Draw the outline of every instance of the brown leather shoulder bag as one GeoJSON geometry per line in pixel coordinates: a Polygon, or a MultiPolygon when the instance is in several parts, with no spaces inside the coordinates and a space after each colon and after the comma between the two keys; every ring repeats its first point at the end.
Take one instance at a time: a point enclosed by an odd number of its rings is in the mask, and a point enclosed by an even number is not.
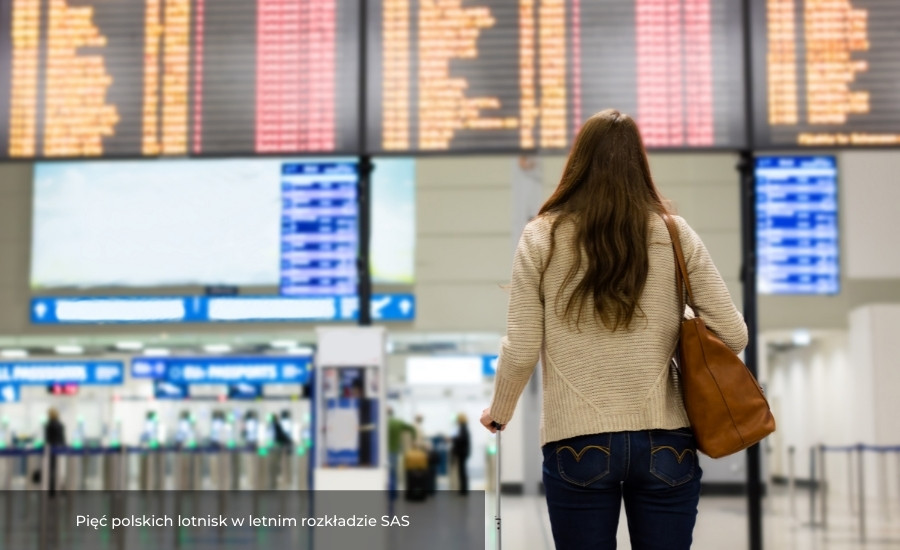
{"type": "Polygon", "coordinates": [[[672,216],[662,215],[671,238],[676,261],[676,281],[680,303],[679,311],[684,312],[686,290],[688,305],[694,313],[694,318],[682,320],[676,359],[679,366],[686,410],[700,451],[713,458],[720,458],[750,447],[775,431],[775,420],[760,385],[739,357],[708,329],[697,313],[677,227],[672,216]]]}

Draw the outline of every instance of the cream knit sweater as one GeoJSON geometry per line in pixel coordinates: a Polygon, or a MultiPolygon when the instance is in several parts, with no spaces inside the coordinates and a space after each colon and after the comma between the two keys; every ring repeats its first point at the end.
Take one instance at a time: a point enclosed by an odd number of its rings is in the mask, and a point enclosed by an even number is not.
{"type": "MultiPolygon", "coordinates": [[[[650,215],[649,250],[649,275],[639,304],[644,316],[636,315],[629,330],[608,331],[588,310],[582,317],[580,332],[554,312],[557,292],[575,256],[571,246],[574,224],[564,222],[557,228],[556,247],[541,290],[540,270],[549,254],[552,217],[540,216],[526,226],[515,253],[511,284],[506,337],[502,341],[490,414],[493,420],[505,425],[512,417],[518,400],[540,358],[542,367],[543,407],[541,418],[541,444],[581,435],[609,432],[689,427],[677,374],[670,365],[683,315],[679,312],[675,284],[675,263],[669,235],[661,217],[650,215]]],[[[747,328],[702,241],[683,219],[675,215],[699,316],[736,353],[747,345],[747,328]]]]}

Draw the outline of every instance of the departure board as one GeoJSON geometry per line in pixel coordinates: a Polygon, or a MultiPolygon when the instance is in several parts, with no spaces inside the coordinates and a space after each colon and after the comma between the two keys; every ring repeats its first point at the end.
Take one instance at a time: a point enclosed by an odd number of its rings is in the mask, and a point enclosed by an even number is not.
{"type": "Polygon", "coordinates": [[[281,186],[282,210],[280,294],[296,296],[322,296],[355,295],[357,291],[357,247],[358,241],[357,166],[353,163],[287,163],[282,166],[281,186]]]}
{"type": "Polygon", "coordinates": [[[367,145],[371,152],[446,151],[562,150],[568,148],[584,120],[597,111],[615,107],[638,120],[648,148],[736,148],[745,146],[744,95],[741,0],[372,0],[368,5],[369,40],[367,145]]]}
{"type": "Polygon", "coordinates": [[[840,289],[837,198],[837,170],[835,157],[761,157],[756,159],[755,170],[757,197],[758,288],[762,294],[836,294],[840,289]]]}
{"type": "Polygon", "coordinates": [[[755,146],[760,148],[813,147],[833,146],[850,147],[900,146],[900,3],[896,0],[762,0],[753,4],[755,135],[755,146]]]}
{"type": "Polygon", "coordinates": [[[178,156],[195,155],[356,152],[358,145],[358,4],[355,0],[6,0],[0,3],[0,157],[22,158],[178,156]]]}

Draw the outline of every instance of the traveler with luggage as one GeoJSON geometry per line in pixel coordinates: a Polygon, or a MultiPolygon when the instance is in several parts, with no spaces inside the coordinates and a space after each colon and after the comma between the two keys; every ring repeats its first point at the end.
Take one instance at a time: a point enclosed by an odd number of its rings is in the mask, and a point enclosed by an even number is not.
{"type": "Polygon", "coordinates": [[[556,548],[598,549],[615,547],[620,508],[624,502],[632,549],[689,549],[696,518],[701,476],[696,445],[685,410],[678,372],[672,360],[685,310],[679,305],[673,244],[663,216],[674,218],[692,284],[695,310],[711,331],[736,353],[747,345],[747,328],[705,246],[685,220],[671,213],[652,180],[643,142],[634,120],[616,110],[605,110],[587,119],[574,143],[558,187],[524,231],[515,254],[510,291],[507,334],[502,343],[491,406],[482,414],[481,423],[492,432],[510,421],[519,398],[540,359],[543,384],[541,435],[544,486],[556,548]]]}
{"type": "Polygon", "coordinates": [[[389,470],[389,489],[393,498],[397,488],[400,462],[403,451],[403,434],[408,433],[411,437],[415,437],[415,427],[394,416],[393,408],[387,407],[388,421],[388,448],[389,470]]]}

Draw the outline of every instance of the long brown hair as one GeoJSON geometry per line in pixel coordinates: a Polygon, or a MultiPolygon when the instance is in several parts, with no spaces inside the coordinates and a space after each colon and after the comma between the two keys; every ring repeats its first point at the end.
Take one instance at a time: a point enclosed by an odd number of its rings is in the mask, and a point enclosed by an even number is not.
{"type": "Polygon", "coordinates": [[[586,255],[587,265],[583,278],[578,281],[565,306],[564,317],[571,320],[574,310],[576,327],[580,324],[586,301],[592,303],[595,316],[609,329],[629,328],[639,308],[639,303],[648,275],[648,224],[651,213],[667,213],[668,209],[652,179],[646,153],[638,127],[632,118],[616,110],[610,109],[595,114],[584,123],[573,145],[559,184],[554,192],[542,206],[539,215],[555,215],[551,231],[551,248],[541,274],[541,288],[556,245],[555,238],[556,230],[563,221],[570,220],[574,223],[575,233],[572,245],[576,260],[569,270],[556,296],[557,306],[567,287],[574,282],[582,264],[582,252],[586,255]]]}

